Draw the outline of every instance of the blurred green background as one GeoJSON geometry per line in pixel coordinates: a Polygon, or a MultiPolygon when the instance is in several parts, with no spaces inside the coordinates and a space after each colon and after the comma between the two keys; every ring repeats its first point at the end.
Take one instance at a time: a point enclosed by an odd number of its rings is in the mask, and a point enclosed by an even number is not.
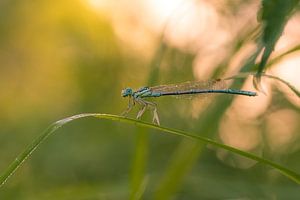
{"type": "MultiPolygon", "coordinates": [[[[188,80],[200,80],[235,75],[256,48],[258,24],[256,18],[260,5],[259,1],[145,1],[66,0],[54,2],[43,0],[39,1],[1,0],[0,8],[0,172],[4,171],[11,161],[51,123],[74,114],[90,112],[120,114],[127,106],[127,101],[120,96],[121,89],[128,86],[135,88],[145,85],[182,82],[188,80]]],[[[112,121],[93,119],[83,119],[66,125],[45,141],[0,190],[0,199],[62,199],[168,199],[300,199],[300,187],[268,167],[215,148],[182,138],[112,121]]],[[[300,173],[299,149],[300,115],[300,100],[285,87],[266,80],[267,95],[261,94],[256,98],[224,96],[191,100],[168,98],[157,100],[162,125],[195,133],[256,154],[272,160],[300,173]]],[[[274,74],[286,79],[299,89],[296,67],[299,63],[299,54],[295,53],[274,67],[274,74]]],[[[300,24],[299,14],[295,14],[276,50],[278,54],[300,43],[298,36],[300,24]]],[[[255,90],[248,79],[243,89],[255,90]]],[[[152,121],[148,112],[142,120],[152,121]]],[[[138,107],[129,115],[134,118],[138,107]]]]}

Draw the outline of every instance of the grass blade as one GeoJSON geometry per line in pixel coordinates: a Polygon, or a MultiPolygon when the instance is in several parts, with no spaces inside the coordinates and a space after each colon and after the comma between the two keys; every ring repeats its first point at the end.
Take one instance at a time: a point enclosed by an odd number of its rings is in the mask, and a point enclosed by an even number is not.
{"type": "Polygon", "coordinates": [[[300,0],[263,0],[262,5],[261,12],[259,12],[259,16],[261,13],[261,20],[263,23],[262,45],[264,46],[264,50],[258,69],[258,75],[260,75],[263,71],[272,52],[278,40],[281,36],[285,26],[291,16],[296,8],[300,0]]]}
{"type": "Polygon", "coordinates": [[[108,114],[90,113],[76,115],[60,120],[52,124],[19,155],[10,165],[6,170],[0,177],[0,188],[6,182],[8,178],[12,176],[14,173],[22,164],[36,149],[44,140],[58,129],[64,125],[68,123],[77,119],[85,118],[89,117],[93,117],[128,123],[143,127],[157,130],[186,138],[192,139],[213,145],[220,148],[224,149],[237,154],[244,157],[254,160],[271,167],[275,169],[288,178],[299,184],[300,184],[300,174],[297,173],[283,166],[266,159],[244,151],[222,144],[208,138],[197,135],[194,135],[187,132],[169,128],[163,127],[129,118],[126,118],[122,116],[108,114]]]}
{"type": "Polygon", "coordinates": [[[132,166],[131,175],[131,183],[130,200],[136,200],[141,199],[143,192],[144,192],[147,181],[145,174],[147,163],[148,152],[149,146],[148,130],[144,128],[140,127],[136,129],[137,134],[136,141],[136,147],[132,166]]]}

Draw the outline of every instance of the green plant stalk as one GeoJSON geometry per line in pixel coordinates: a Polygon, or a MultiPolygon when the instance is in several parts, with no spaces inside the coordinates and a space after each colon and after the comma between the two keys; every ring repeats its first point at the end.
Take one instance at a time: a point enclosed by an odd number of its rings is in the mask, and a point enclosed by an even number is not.
{"type": "Polygon", "coordinates": [[[4,185],[8,178],[12,176],[14,173],[21,165],[36,149],[44,140],[58,129],[64,125],[68,123],[77,119],[85,118],[90,117],[94,117],[104,119],[106,119],[128,123],[143,127],[157,130],[179,136],[200,141],[206,143],[210,144],[237,154],[244,157],[254,160],[269,166],[275,169],[283,175],[292,180],[298,184],[300,184],[300,174],[278,164],[250,153],[222,144],[208,138],[196,135],[191,134],[187,132],[169,128],[163,127],[129,118],[126,118],[122,116],[108,114],[90,113],[85,113],[72,116],[58,121],[52,124],[36,139],[15,159],[0,177],[0,187],[4,185]]]}
{"type": "Polygon", "coordinates": [[[180,145],[173,154],[170,163],[165,171],[163,178],[159,181],[156,193],[155,194],[154,199],[160,200],[171,199],[172,195],[176,193],[180,187],[182,183],[184,178],[188,173],[193,166],[195,162],[201,155],[201,153],[205,147],[205,145],[199,141],[195,142],[191,142],[190,140],[185,140],[180,143],[180,145]]]}
{"type": "Polygon", "coordinates": [[[142,127],[138,127],[140,128],[136,128],[137,137],[136,138],[136,147],[132,164],[131,177],[131,184],[130,199],[132,200],[136,200],[141,199],[142,196],[144,192],[146,184],[147,184],[145,173],[146,169],[149,145],[148,142],[149,140],[148,135],[148,130],[142,127]]]}
{"type": "MultiPolygon", "coordinates": [[[[148,136],[148,131],[142,127],[137,129],[138,133],[136,144],[135,154],[133,160],[131,175],[131,183],[130,200],[136,200],[141,199],[144,192],[146,188],[147,181],[146,170],[149,145],[148,144],[149,139],[148,136]]],[[[166,51],[167,47],[163,40],[163,34],[160,39],[160,44],[150,65],[151,70],[149,75],[148,80],[146,85],[156,85],[159,75],[159,68],[161,63],[163,59],[164,53],[166,51]]]]}

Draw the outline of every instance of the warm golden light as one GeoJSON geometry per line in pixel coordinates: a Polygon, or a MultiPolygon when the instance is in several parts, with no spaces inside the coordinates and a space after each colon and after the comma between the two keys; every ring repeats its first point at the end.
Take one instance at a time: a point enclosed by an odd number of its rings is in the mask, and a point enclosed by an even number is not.
{"type": "Polygon", "coordinates": [[[281,152],[286,150],[289,149],[290,151],[297,146],[294,142],[300,137],[300,135],[297,131],[299,127],[299,114],[296,112],[292,110],[287,109],[283,109],[275,112],[271,114],[267,117],[267,121],[266,126],[268,130],[267,135],[267,141],[269,145],[271,150],[274,152],[281,152]]]}
{"type": "Polygon", "coordinates": [[[242,119],[236,116],[235,113],[231,112],[231,113],[226,114],[222,121],[219,129],[220,135],[219,135],[221,139],[224,143],[237,148],[248,151],[253,149],[258,146],[261,141],[261,137],[260,135],[261,133],[256,125],[256,121],[254,120],[248,120],[242,119]]]}
{"type": "Polygon", "coordinates": [[[144,0],[144,4],[147,9],[152,15],[152,20],[153,20],[159,23],[169,23],[166,21],[170,16],[175,15],[175,13],[179,12],[182,8],[181,6],[185,5],[187,1],[181,0],[162,0],[164,1],[158,0],[144,0]]]}
{"type": "MultiPolygon", "coordinates": [[[[270,73],[271,73],[283,79],[288,82],[297,89],[300,90],[300,81],[299,77],[300,73],[300,67],[299,69],[300,63],[300,53],[296,53],[292,55],[284,59],[284,60],[274,67],[272,69],[270,73]]],[[[278,82],[274,82],[274,83],[285,95],[290,101],[299,107],[300,107],[300,102],[299,97],[296,96],[291,90],[291,89],[284,85],[278,82]]]]}
{"type": "Polygon", "coordinates": [[[99,9],[104,7],[108,5],[107,4],[110,2],[106,0],[86,0],[88,5],[90,5],[92,8],[99,9]]]}

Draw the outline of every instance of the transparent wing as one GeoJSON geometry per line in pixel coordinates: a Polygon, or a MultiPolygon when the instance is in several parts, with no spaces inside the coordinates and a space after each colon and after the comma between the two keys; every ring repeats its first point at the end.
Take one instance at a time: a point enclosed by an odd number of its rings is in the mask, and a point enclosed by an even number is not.
{"type": "Polygon", "coordinates": [[[172,92],[180,91],[179,92],[187,91],[195,89],[225,89],[226,87],[226,83],[224,80],[218,79],[213,80],[205,81],[187,82],[176,84],[163,85],[151,87],[150,88],[151,91],[159,93],[172,92]]]}

